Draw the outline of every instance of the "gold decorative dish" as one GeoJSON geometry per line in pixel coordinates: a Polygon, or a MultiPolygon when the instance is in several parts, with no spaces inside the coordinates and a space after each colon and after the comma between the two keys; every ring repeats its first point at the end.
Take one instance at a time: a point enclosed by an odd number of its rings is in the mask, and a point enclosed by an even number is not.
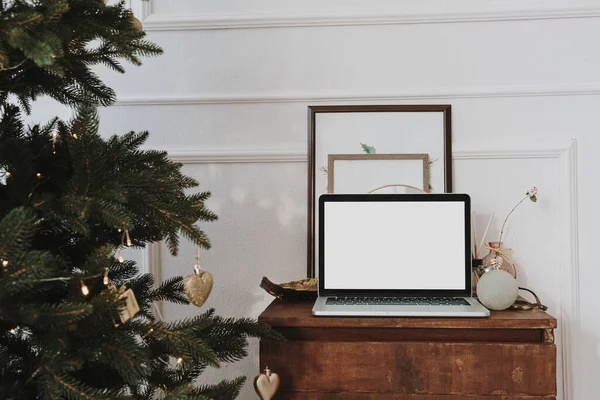
{"type": "Polygon", "coordinates": [[[263,276],[260,286],[262,288],[268,293],[278,298],[287,300],[298,299],[316,299],[317,296],[318,282],[317,278],[310,278],[278,284],[273,283],[267,278],[263,276]]]}

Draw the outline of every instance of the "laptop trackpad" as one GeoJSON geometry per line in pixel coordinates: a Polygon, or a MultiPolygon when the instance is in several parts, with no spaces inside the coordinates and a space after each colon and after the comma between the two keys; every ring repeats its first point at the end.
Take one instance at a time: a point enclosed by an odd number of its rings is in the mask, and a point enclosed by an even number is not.
{"type": "Polygon", "coordinates": [[[356,304],[352,305],[327,305],[326,308],[331,308],[329,309],[334,310],[337,312],[350,312],[348,313],[357,312],[369,312],[372,308],[368,305],[359,305],[356,304]]]}
{"type": "Polygon", "coordinates": [[[415,312],[415,313],[422,312],[426,312],[430,311],[429,306],[424,305],[420,306],[410,305],[370,305],[370,311],[375,312],[404,312],[408,313],[415,312]]]}

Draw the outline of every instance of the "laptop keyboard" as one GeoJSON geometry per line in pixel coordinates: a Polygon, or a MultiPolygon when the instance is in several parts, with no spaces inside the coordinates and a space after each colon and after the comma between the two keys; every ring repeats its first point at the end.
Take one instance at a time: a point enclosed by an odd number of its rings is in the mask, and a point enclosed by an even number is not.
{"type": "Polygon", "coordinates": [[[429,298],[407,297],[332,297],[328,297],[325,305],[420,305],[443,306],[452,306],[471,305],[463,298],[429,298]]]}

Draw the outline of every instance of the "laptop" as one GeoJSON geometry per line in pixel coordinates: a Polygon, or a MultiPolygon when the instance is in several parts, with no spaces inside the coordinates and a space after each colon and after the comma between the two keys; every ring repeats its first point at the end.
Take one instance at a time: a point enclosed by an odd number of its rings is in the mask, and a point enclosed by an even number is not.
{"type": "Polygon", "coordinates": [[[471,260],[470,197],[465,194],[324,194],[319,197],[319,281],[318,296],[312,311],[314,316],[387,316],[410,317],[489,317],[489,311],[471,296],[471,260]]]}

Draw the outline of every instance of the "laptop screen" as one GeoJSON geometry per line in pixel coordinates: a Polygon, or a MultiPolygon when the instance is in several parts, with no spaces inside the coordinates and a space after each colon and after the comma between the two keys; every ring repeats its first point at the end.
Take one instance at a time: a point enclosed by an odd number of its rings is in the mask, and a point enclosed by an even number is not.
{"type": "Polygon", "coordinates": [[[362,197],[362,201],[351,201],[352,195],[337,195],[350,197],[348,201],[325,201],[323,205],[322,222],[322,268],[324,289],[336,290],[381,291],[467,291],[466,263],[470,269],[469,248],[464,243],[470,240],[467,215],[469,207],[464,195],[418,195],[418,201],[406,201],[407,197],[396,195],[355,195],[362,197]],[[438,201],[425,201],[428,196],[433,196],[438,201]],[[449,196],[455,201],[442,201],[449,196]]]}

